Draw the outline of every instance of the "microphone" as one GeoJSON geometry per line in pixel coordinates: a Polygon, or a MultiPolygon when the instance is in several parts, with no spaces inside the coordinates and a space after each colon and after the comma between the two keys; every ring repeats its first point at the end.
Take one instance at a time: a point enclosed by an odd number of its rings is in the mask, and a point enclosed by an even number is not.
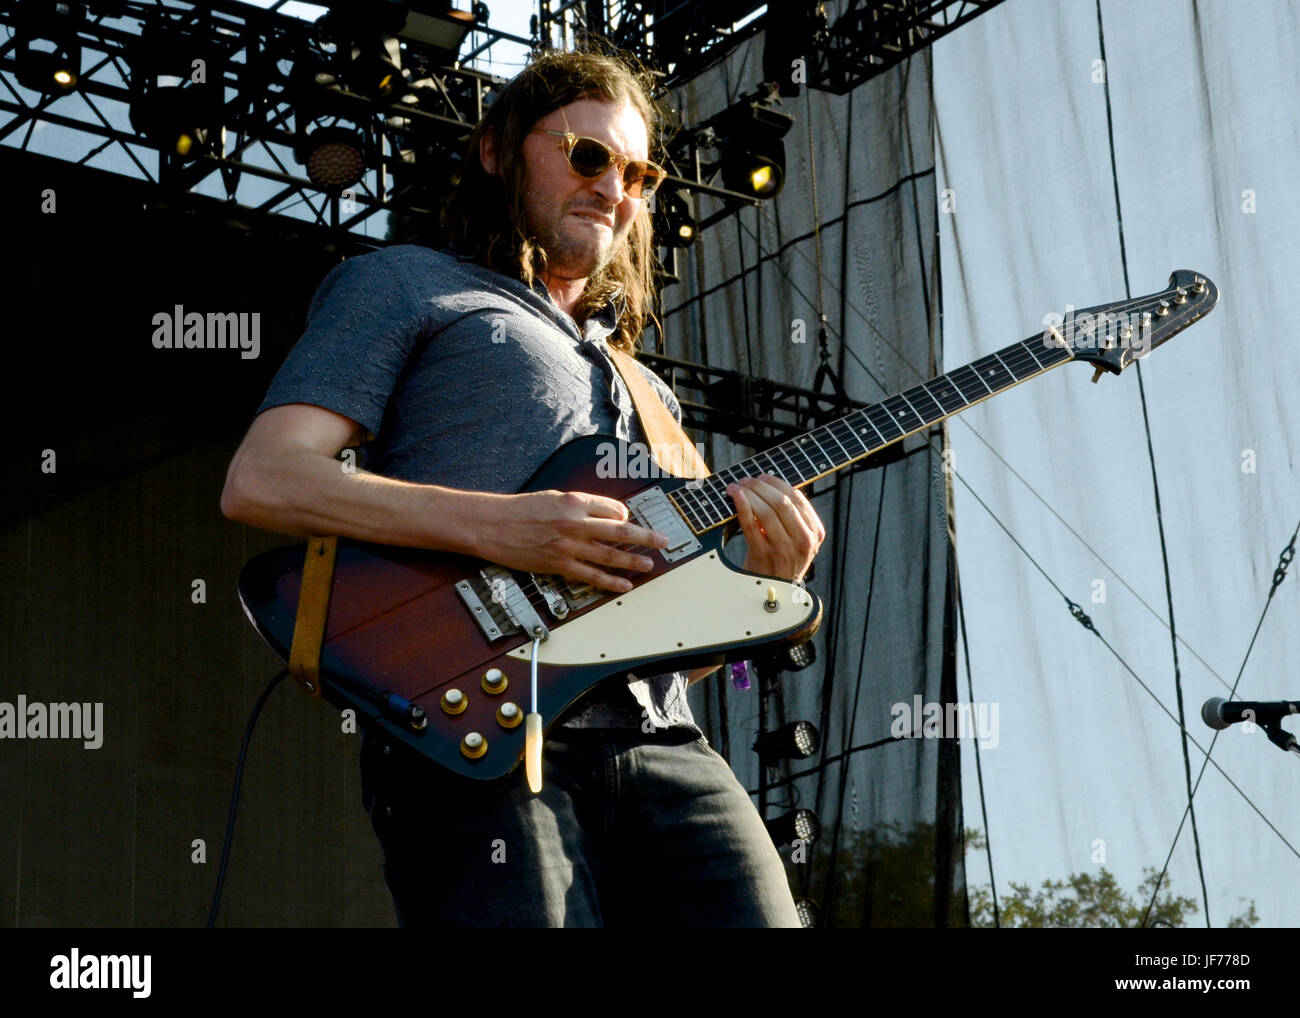
{"type": "Polygon", "coordinates": [[[1204,702],[1201,712],[1202,720],[1212,729],[1223,730],[1240,721],[1246,721],[1263,726],[1275,723],[1288,716],[1300,713],[1300,701],[1280,701],[1266,702],[1244,701],[1227,701],[1220,697],[1214,697],[1204,702]]]}

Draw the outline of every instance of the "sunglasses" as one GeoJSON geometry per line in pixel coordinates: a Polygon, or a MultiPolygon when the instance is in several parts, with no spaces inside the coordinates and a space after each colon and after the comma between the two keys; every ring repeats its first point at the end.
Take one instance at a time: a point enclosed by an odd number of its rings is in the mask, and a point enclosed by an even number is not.
{"type": "Polygon", "coordinates": [[[561,145],[568,163],[575,173],[587,179],[596,179],[604,175],[612,163],[622,172],[624,192],[630,197],[644,199],[652,195],[667,174],[664,168],[649,160],[632,160],[614,152],[598,140],[561,131],[534,128],[533,133],[546,133],[563,139],[561,145]]]}

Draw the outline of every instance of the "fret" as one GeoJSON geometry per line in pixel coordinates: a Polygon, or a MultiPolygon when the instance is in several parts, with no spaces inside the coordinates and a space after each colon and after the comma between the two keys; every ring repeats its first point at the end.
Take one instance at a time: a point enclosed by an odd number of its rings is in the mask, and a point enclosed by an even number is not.
{"type": "Polygon", "coordinates": [[[904,394],[911,406],[917,410],[919,416],[927,422],[936,419],[927,408],[922,396],[934,406],[940,416],[944,415],[943,408],[925,387],[924,383],[907,390],[904,394]]]}
{"type": "Polygon", "coordinates": [[[725,492],[725,488],[720,486],[710,478],[703,482],[697,490],[706,501],[706,506],[711,517],[719,513],[716,519],[710,518],[710,524],[715,523],[733,513],[734,509],[729,497],[725,492]]]}
{"type": "Polygon", "coordinates": [[[787,448],[790,443],[786,442],[776,447],[770,452],[779,453],[784,456],[789,466],[789,475],[783,470],[780,475],[789,483],[794,484],[801,483],[804,479],[802,474],[796,463],[787,448]]]}
{"type": "Polygon", "coordinates": [[[805,481],[817,475],[818,472],[814,461],[804,446],[802,437],[785,444],[786,448],[798,453],[807,463],[806,467],[799,467],[792,457],[792,461],[797,467],[800,480],[805,481]]]}
{"type": "Polygon", "coordinates": [[[973,366],[968,364],[956,369],[949,374],[968,402],[972,403],[993,393],[992,389],[980,376],[979,372],[973,366]]]}
{"type": "Polygon", "coordinates": [[[893,419],[888,410],[882,403],[876,403],[866,409],[869,419],[886,444],[898,439],[904,432],[893,419]]]}
{"type": "Polygon", "coordinates": [[[831,453],[833,459],[831,465],[836,466],[849,462],[853,457],[848,453],[848,449],[839,440],[832,430],[832,426],[828,425],[818,429],[812,434],[816,435],[820,434],[834,442],[839,448],[843,458],[834,457],[833,449],[831,453]]]}
{"type": "Polygon", "coordinates": [[[833,459],[826,451],[816,437],[817,432],[813,432],[800,438],[800,442],[806,454],[807,447],[810,443],[816,450],[819,455],[810,458],[814,468],[814,474],[810,475],[810,479],[827,471],[833,466],[833,459]]]}
{"type": "Polygon", "coordinates": [[[1038,364],[1022,343],[1004,349],[996,354],[1016,377],[1017,382],[1022,381],[1041,370],[1038,364]]]}
{"type": "Polygon", "coordinates": [[[871,421],[864,409],[856,412],[852,415],[853,425],[869,451],[878,446],[882,446],[887,443],[879,431],[871,421]]]}
{"type": "Polygon", "coordinates": [[[846,451],[848,458],[845,463],[870,452],[870,447],[854,429],[851,421],[847,418],[843,418],[826,426],[834,432],[835,428],[839,429],[835,435],[836,439],[846,451]]]}
{"type": "Polygon", "coordinates": [[[974,362],[980,378],[990,388],[990,393],[1004,389],[1016,381],[1014,374],[1010,372],[997,355],[993,354],[974,362]]]}
{"type": "Polygon", "coordinates": [[[907,402],[901,394],[886,399],[883,404],[890,414],[894,424],[899,428],[902,435],[914,432],[924,421],[907,402]]]}
{"type": "Polygon", "coordinates": [[[790,484],[790,478],[786,477],[778,464],[767,450],[758,454],[752,458],[752,462],[759,468],[759,472],[772,474],[790,484]]]}
{"type": "Polygon", "coordinates": [[[695,491],[685,488],[681,488],[669,495],[671,501],[686,519],[693,531],[701,532],[706,528],[695,507],[693,495],[695,491]]]}
{"type": "Polygon", "coordinates": [[[1060,347],[1054,347],[1046,350],[1045,355],[1048,362],[1047,367],[1054,367],[1072,359],[1074,353],[1068,349],[1060,347]]]}
{"type": "Polygon", "coordinates": [[[968,402],[946,374],[923,384],[943,410],[946,416],[968,405],[968,402]],[[938,390],[936,395],[930,388],[931,384],[937,386],[938,390]]]}

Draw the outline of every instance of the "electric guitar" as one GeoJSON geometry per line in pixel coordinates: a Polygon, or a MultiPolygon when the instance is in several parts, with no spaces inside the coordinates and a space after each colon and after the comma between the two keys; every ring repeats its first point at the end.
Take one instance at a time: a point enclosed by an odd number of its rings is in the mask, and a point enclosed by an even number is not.
{"type": "MultiPolygon", "coordinates": [[[[628,574],[633,590],[616,594],[551,575],[524,573],[465,556],[339,540],[320,659],[321,693],[339,708],[349,707],[441,765],[469,778],[494,779],[510,774],[524,755],[526,740],[540,752],[542,731],[603,679],[636,673],[644,676],[744,659],[764,645],[805,642],[820,625],[820,598],[796,583],[746,572],[726,561],[720,551],[735,509],[724,488],[737,479],[769,473],[802,487],[1018,384],[1074,359],[1115,374],[1209,312],[1219,300],[1217,287],[1201,274],[1179,269],[1161,292],[1052,317],[1043,332],[699,479],[609,477],[596,464],[620,443],[610,436],[589,436],[568,443],[553,454],[521,490],[577,490],[623,500],[632,521],[670,536],[666,549],[637,549],[655,561],[653,572],[628,574]]],[[[249,619],[278,655],[288,661],[306,552],[298,544],[257,555],[242,570],[238,592],[249,619]]],[[[623,447],[615,462],[634,462],[623,447]]]]}

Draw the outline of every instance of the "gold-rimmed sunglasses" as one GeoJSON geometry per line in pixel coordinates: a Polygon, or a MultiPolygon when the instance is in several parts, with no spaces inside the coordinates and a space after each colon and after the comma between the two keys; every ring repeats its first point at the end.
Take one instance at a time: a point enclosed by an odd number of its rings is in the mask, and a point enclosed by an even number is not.
{"type": "Polygon", "coordinates": [[[641,199],[650,197],[667,174],[664,168],[649,160],[632,160],[612,151],[609,147],[596,139],[558,130],[534,128],[532,133],[545,133],[563,139],[561,146],[568,163],[575,173],[587,179],[596,179],[606,173],[612,162],[623,177],[623,189],[628,196],[641,199]]]}

